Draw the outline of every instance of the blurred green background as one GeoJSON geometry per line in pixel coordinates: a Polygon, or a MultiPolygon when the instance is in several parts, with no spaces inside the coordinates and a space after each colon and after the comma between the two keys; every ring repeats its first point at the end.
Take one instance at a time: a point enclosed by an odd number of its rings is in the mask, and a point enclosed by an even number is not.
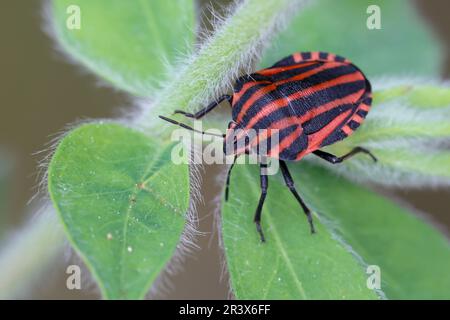
{"type": "MultiPolygon", "coordinates": [[[[43,154],[32,155],[46,149],[50,140],[68,124],[84,119],[116,117],[132,105],[132,98],[105,85],[82,68],[68,62],[66,58],[55,49],[55,45],[43,31],[42,7],[43,1],[15,0],[1,0],[0,5],[0,96],[1,100],[0,133],[0,238],[5,238],[24,223],[34,207],[28,202],[36,192],[39,179],[37,165],[43,154]]],[[[171,285],[154,297],[159,298],[219,299],[228,297],[227,279],[223,272],[217,241],[217,232],[212,232],[214,224],[213,213],[215,205],[211,198],[220,190],[214,177],[219,171],[218,165],[206,168],[203,189],[205,197],[204,203],[200,205],[200,230],[209,233],[198,240],[200,249],[187,256],[181,270],[170,278],[171,285]]],[[[68,290],[65,285],[66,277],[65,271],[68,264],[79,263],[78,259],[68,258],[66,253],[25,298],[45,299],[50,298],[64,299],[87,298],[99,298],[93,286],[86,286],[81,290],[68,290]]],[[[444,230],[450,230],[449,190],[423,190],[419,191],[403,190],[381,190],[391,194],[396,194],[418,209],[430,213],[435,221],[441,224],[444,230]]],[[[431,25],[443,42],[447,57],[441,76],[446,79],[450,74],[450,61],[448,53],[450,46],[450,21],[447,15],[450,9],[450,2],[439,0],[414,1],[420,12],[431,25]]]]}

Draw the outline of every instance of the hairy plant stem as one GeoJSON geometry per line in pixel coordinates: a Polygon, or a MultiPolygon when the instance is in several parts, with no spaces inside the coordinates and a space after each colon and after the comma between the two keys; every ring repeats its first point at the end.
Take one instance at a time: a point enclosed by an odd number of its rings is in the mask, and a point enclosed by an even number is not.
{"type": "Polygon", "coordinates": [[[29,297],[29,288],[38,281],[53,260],[61,254],[65,238],[61,223],[57,219],[54,211],[50,204],[43,208],[20,230],[16,232],[2,245],[2,249],[0,253],[0,299],[11,299],[16,298],[29,297]]]}
{"type": "Polygon", "coordinates": [[[236,6],[233,14],[222,23],[211,37],[207,38],[196,54],[181,67],[175,78],[161,91],[154,104],[145,109],[136,121],[139,126],[150,128],[153,132],[155,127],[167,128],[166,123],[162,126],[158,114],[169,114],[176,109],[183,109],[190,110],[215,99],[219,95],[231,89],[231,85],[241,71],[251,72],[252,64],[259,56],[263,48],[269,44],[269,40],[276,32],[305,1],[299,0],[247,0],[236,6]]]}

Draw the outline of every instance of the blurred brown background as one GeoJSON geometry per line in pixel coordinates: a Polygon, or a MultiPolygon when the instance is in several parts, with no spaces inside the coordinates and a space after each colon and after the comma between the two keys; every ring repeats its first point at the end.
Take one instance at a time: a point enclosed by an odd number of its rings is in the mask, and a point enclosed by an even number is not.
{"type": "MultiPolygon", "coordinates": [[[[67,125],[80,119],[117,116],[119,110],[131,105],[131,100],[125,94],[101,85],[96,77],[83,71],[83,69],[68,63],[64,57],[54,49],[54,44],[42,31],[42,2],[25,0],[1,0],[0,5],[0,111],[0,156],[6,152],[12,166],[11,174],[7,175],[7,205],[5,210],[0,202],[0,238],[3,230],[9,231],[20,227],[31,209],[27,203],[36,190],[37,180],[37,161],[42,158],[31,154],[44,149],[54,133],[59,132],[67,125]]],[[[221,268],[220,255],[217,245],[217,237],[210,234],[199,238],[200,249],[187,257],[182,271],[171,277],[173,283],[172,290],[160,298],[220,299],[228,297],[227,278],[221,280],[221,268]]],[[[419,209],[431,213],[435,220],[450,229],[449,190],[399,191],[395,192],[419,209]]],[[[60,262],[50,271],[44,284],[34,289],[27,298],[52,298],[63,299],[86,298],[99,298],[94,290],[69,291],[65,287],[65,272],[67,261],[62,257],[60,262]]],[[[450,47],[450,21],[447,14],[450,10],[450,1],[436,0],[414,1],[421,12],[432,25],[444,43],[448,57],[441,75],[447,79],[450,73],[448,52],[450,47]]],[[[211,232],[213,224],[212,214],[214,205],[209,199],[219,190],[212,178],[205,178],[205,204],[200,206],[201,231],[211,232]]],[[[210,177],[218,171],[218,167],[209,167],[206,172],[210,177]]]]}

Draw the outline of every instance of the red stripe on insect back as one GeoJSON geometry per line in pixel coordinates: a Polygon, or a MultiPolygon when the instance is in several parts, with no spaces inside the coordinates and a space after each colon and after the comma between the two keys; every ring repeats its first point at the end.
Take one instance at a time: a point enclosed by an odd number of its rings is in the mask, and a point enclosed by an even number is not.
{"type": "MultiPolygon", "coordinates": [[[[270,133],[270,137],[274,135],[276,132],[293,125],[298,125],[298,117],[294,116],[290,117],[286,117],[275,122],[271,124],[270,128],[266,130],[261,131],[257,132],[257,136],[250,141],[249,145],[253,147],[257,144],[262,142],[265,137],[267,140],[268,133],[270,133]]],[[[239,140],[243,138],[246,134],[246,129],[241,129],[243,130],[238,131],[236,135],[236,139],[239,140]]],[[[245,148],[241,148],[237,150],[241,152],[245,151],[245,148]]],[[[301,130],[303,129],[299,126],[301,130]]]]}
{"type": "MultiPolygon", "coordinates": [[[[305,97],[309,95],[313,94],[318,91],[329,88],[333,86],[342,84],[349,83],[362,79],[361,73],[357,72],[347,75],[341,76],[332,80],[326,81],[306,89],[304,91],[300,91],[286,97],[281,98],[270,102],[263,107],[261,109],[247,124],[246,128],[250,128],[256,124],[260,120],[269,114],[278,109],[289,105],[289,101],[294,100],[305,97]]],[[[240,122],[246,110],[244,110],[245,105],[244,105],[238,117],[237,122],[240,122]]],[[[364,89],[357,92],[359,98],[364,91],[364,89]]],[[[247,110],[249,107],[247,105],[247,110]]],[[[348,101],[348,97],[346,100],[348,101]]]]}
{"type": "Polygon", "coordinates": [[[362,103],[364,104],[361,104],[358,108],[358,109],[368,112],[370,110],[370,106],[366,104],[362,103]]]}
{"type": "Polygon", "coordinates": [[[311,60],[319,60],[319,52],[311,52],[311,60]]]}
{"type": "Polygon", "coordinates": [[[288,96],[288,100],[293,100],[298,99],[317,92],[334,86],[358,81],[359,80],[363,80],[363,77],[359,71],[357,71],[351,74],[340,76],[331,80],[321,82],[313,86],[307,88],[303,91],[300,91],[288,96]]]}
{"type": "Polygon", "coordinates": [[[337,99],[336,99],[306,112],[306,113],[299,118],[300,123],[303,123],[309,121],[315,117],[341,105],[351,103],[356,100],[364,93],[365,89],[362,89],[343,98],[337,99]]]}
{"type": "MultiPolygon", "coordinates": [[[[303,134],[303,130],[299,124],[295,130],[285,137],[279,142],[278,146],[272,145],[270,146],[270,150],[267,155],[271,157],[278,157],[278,155],[286,149],[290,147],[293,142],[303,134]],[[275,151],[274,148],[272,148],[275,147],[275,151]]],[[[269,136],[271,137],[275,134],[277,130],[266,130],[258,134],[252,141],[249,145],[254,148],[258,145],[256,144],[260,144],[266,140],[267,140],[269,136]]],[[[242,153],[246,150],[241,148],[239,151],[242,153]]]]}
{"type": "Polygon", "coordinates": [[[276,91],[276,87],[275,84],[271,83],[270,85],[263,87],[255,92],[247,99],[242,107],[240,112],[238,115],[236,122],[241,122],[243,116],[247,110],[251,106],[255,103],[255,101],[259,99],[267,94],[272,91],[276,91]]]}
{"type": "Polygon", "coordinates": [[[279,144],[278,150],[278,154],[281,154],[285,149],[289,148],[294,141],[303,133],[301,126],[298,126],[295,130],[283,139],[279,144]]]}
{"type": "MultiPolygon", "coordinates": [[[[266,130],[259,131],[256,137],[249,143],[250,148],[254,149],[255,148],[259,145],[260,146],[266,141],[270,138],[272,138],[278,131],[279,130],[268,129],[266,130]]],[[[269,150],[268,154],[259,154],[264,156],[266,155],[270,155],[270,151],[269,150]]],[[[266,144],[266,147],[270,147],[272,146],[267,146],[266,144]]]]}
{"type": "Polygon", "coordinates": [[[293,70],[311,65],[317,64],[317,62],[313,61],[309,62],[308,62],[300,64],[288,66],[278,67],[268,69],[264,69],[257,72],[256,73],[261,75],[268,76],[276,74],[284,71],[293,70]]]}
{"type": "Polygon", "coordinates": [[[354,121],[360,124],[365,120],[364,117],[361,116],[356,113],[359,110],[363,110],[367,112],[370,108],[371,107],[363,103],[361,103],[356,109],[355,113],[347,122],[341,129],[347,136],[349,136],[355,131],[349,125],[350,121],[354,121]]]}
{"type": "Polygon", "coordinates": [[[342,131],[348,136],[352,134],[353,132],[353,131],[348,125],[344,125],[342,128],[342,131]]]}
{"type": "MultiPolygon", "coordinates": [[[[282,119],[272,123],[270,126],[270,136],[274,135],[278,130],[278,132],[284,129],[292,126],[297,125],[298,127],[293,133],[298,131],[299,129],[300,131],[299,135],[300,134],[304,131],[303,130],[299,124],[298,126],[298,122],[297,117],[293,116],[291,117],[286,117],[282,119]]],[[[253,143],[255,139],[251,142],[253,143]]],[[[260,143],[260,139],[258,143],[260,143]]]]}
{"type": "Polygon", "coordinates": [[[352,116],[351,120],[355,121],[359,123],[362,123],[364,120],[365,119],[360,116],[356,114],[353,116],[352,116]]]}
{"type": "Polygon", "coordinates": [[[251,81],[244,84],[239,92],[235,93],[234,94],[233,100],[233,104],[237,102],[242,96],[246,91],[255,86],[261,84],[269,84],[272,82],[268,81],[251,81]]]}
{"type": "Polygon", "coordinates": [[[335,61],[336,55],[332,53],[329,53],[327,59],[327,60],[331,61],[335,61]]]}
{"type": "Polygon", "coordinates": [[[314,69],[300,74],[284,80],[277,81],[277,85],[279,85],[290,82],[295,81],[304,80],[311,76],[316,74],[320,72],[340,66],[342,66],[342,63],[336,62],[331,62],[329,63],[323,64],[323,65],[314,69]]]}
{"type": "Polygon", "coordinates": [[[297,52],[292,55],[292,56],[295,62],[297,63],[301,61],[302,61],[302,57],[300,53],[298,52],[297,52]]]}
{"type": "Polygon", "coordinates": [[[350,109],[336,117],[329,123],[321,129],[315,133],[308,136],[308,148],[302,152],[298,155],[296,160],[300,160],[304,156],[318,149],[325,138],[327,138],[333,131],[337,129],[339,125],[341,125],[344,120],[352,113],[352,110],[350,109]]]}
{"type": "MultiPolygon", "coordinates": [[[[241,109],[237,117],[236,122],[241,122],[244,116],[248,109],[252,106],[255,101],[263,96],[268,92],[276,89],[275,83],[274,85],[262,88],[254,93],[244,104],[241,109]],[[267,90],[270,87],[271,90],[267,90]]],[[[315,74],[320,72],[340,65],[339,63],[334,64],[333,62],[328,64],[324,65],[313,70],[303,73],[299,75],[286,80],[276,82],[276,86],[287,82],[303,80],[315,74]]],[[[286,100],[286,98],[282,98],[280,99],[271,101],[270,104],[277,103],[279,104],[286,100]]],[[[340,78],[335,78],[338,79],[340,78]]]]}

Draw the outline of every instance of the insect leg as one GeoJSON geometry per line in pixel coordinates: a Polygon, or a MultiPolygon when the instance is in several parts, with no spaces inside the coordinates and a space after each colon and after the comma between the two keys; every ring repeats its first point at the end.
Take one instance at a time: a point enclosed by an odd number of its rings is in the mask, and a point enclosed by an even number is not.
{"type": "Polygon", "coordinates": [[[230,95],[224,95],[220,97],[215,101],[211,103],[207,106],[203,108],[195,113],[190,113],[180,110],[176,110],[175,109],[174,114],[182,114],[187,117],[196,119],[200,119],[201,118],[211,111],[221,103],[222,101],[227,100],[231,103],[232,96],[230,95]]]}
{"type": "Polygon", "coordinates": [[[370,156],[374,162],[377,162],[377,158],[368,150],[362,147],[357,146],[348,153],[340,157],[338,157],[329,153],[319,150],[314,151],[313,154],[329,162],[334,164],[343,162],[345,160],[359,153],[364,153],[370,156]]]}
{"type": "Polygon", "coordinates": [[[306,205],[305,203],[296,190],[294,184],[294,182],[286,164],[285,161],[280,160],[280,166],[283,177],[285,182],[287,186],[293,194],[301,206],[304,212],[307,217],[310,227],[311,233],[315,233],[315,230],[312,218],[311,211],[306,205]]]}
{"type": "Polygon", "coordinates": [[[255,225],[256,223],[256,228],[260,236],[261,241],[265,243],[265,238],[262,230],[260,222],[261,222],[261,214],[263,205],[266,197],[268,185],[268,179],[266,171],[267,169],[267,164],[261,164],[260,167],[260,178],[261,190],[261,194],[257,208],[255,214],[254,219],[255,225]]]}
{"type": "Polygon", "coordinates": [[[236,156],[235,154],[233,162],[230,167],[227,174],[226,184],[225,195],[225,201],[228,201],[229,191],[229,186],[230,182],[231,172],[235,164],[237,158],[237,154],[236,156]]]}
{"type": "Polygon", "coordinates": [[[164,116],[159,115],[159,119],[160,118],[166,121],[179,126],[185,129],[202,134],[203,135],[209,135],[225,138],[225,134],[220,135],[212,133],[209,133],[202,131],[197,130],[183,123],[181,123],[172,119],[168,118],[164,116]]]}

